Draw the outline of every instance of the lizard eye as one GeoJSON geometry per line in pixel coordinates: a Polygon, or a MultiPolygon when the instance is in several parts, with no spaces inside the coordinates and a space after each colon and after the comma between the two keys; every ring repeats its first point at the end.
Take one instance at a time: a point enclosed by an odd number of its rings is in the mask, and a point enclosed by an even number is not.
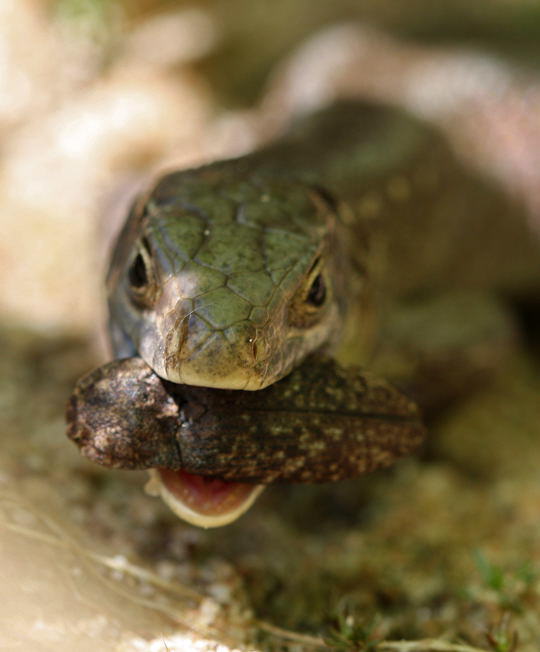
{"type": "Polygon", "coordinates": [[[129,289],[131,298],[135,304],[141,307],[149,307],[153,302],[155,291],[155,286],[151,263],[151,256],[149,246],[147,241],[143,240],[127,271],[127,278],[129,285],[129,289]]]}
{"type": "Polygon", "coordinates": [[[320,272],[314,279],[312,283],[306,298],[306,302],[311,305],[315,307],[321,307],[324,303],[326,299],[327,292],[326,291],[326,285],[322,274],[320,272]]]}
{"type": "Polygon", "coordinates": [[[148,275],[146,269],[146,264],[141,253],[138,253],[134,259],[129,269],[128,276],[131,287],[139,290],[148,284],[148,275]]]}
{"type": "Polygon", "coordinates": [[[298,328],[310,328],[319,322],[324,316],[325,312],[323,309],[331,293],[327,279],[327,275],[324,269],[324,264],[321,258],[317,258],[313,263],[305,278],[304,282],[298,289],[289,307],[288,318],[290,324],[298,328]]]}

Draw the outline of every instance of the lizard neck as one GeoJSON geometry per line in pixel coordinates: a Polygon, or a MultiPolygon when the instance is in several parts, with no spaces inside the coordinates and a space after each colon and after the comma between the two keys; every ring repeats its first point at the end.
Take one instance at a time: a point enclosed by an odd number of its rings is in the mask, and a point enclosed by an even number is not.
{"type": "Polygon", "coordinates": [[[540,240],[528,221],[527,213],[521,204],[456,156],[448,142],[434,128],[398,109],[369,104],[345,103],[333,107],[300,122],[279,142],[246,158],[260,170],[300,177],[323,187],[351,207],[348,223],[353,243],[357,234],[368,235],[371,245],[367,265],[374,282],[388,294],[402,296],[412,293],[438,291],[442,288],[495,289],[514,294],[540,290],[540,240]]]}

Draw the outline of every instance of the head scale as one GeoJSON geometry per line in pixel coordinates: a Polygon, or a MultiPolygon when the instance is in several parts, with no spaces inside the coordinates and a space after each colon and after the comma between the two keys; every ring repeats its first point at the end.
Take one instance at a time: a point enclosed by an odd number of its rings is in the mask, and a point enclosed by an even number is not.
{"type": "Polygon", "coordinates": [[[236,162],[226,162],[195,170],[169,174],[160,180],[149,195],[137,202],[118,240],[108,276],[108,289],[113,338],[118,356],[127,353],[126,343],[161,376],[173,382],[220,388],[258,390],[283,377],[309,353],[336,338],[346,302],[347,265],[337,209],[326,193],[304,182],[252,174],[236,162]]]}

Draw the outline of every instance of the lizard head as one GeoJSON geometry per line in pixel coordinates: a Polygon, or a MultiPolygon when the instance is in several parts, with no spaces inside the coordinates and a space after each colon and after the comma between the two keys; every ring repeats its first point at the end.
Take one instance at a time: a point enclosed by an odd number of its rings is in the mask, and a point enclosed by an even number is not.
{"type": "Polygon", "coordinates": [[[195,170],[169,174],[160,180],[144,200],[138,201],[119,238],[108,277],[109,306],[114,332],[151,366],[158,375],[171,382],[225,389],[259,390],[282,378],[310,352],[337,339],[346,303],[348,264],[339,226],[340,210],[328,193],[305,182],[266,176],[251,176],[234,161],[195,170]]]}
{"type": "MultiPolygon", "coordinates": [[[[354,293],[354,277],[348,263],[355,258],[346,249],[356,247],[345,235],[340,208],[327,192],[307,182],[270,175],[254,175],[243,160],[212,165],[201,169],[170,174],[161,179],[146,196],[137,201],[119,237],[108,274],[108,290],[113,342],[117,356],[138,355],[161,377],[174,383],[225,389],[260,390],[282,378],[314,350],[338,340],[347,301],[354,293]]],[[[247,510],[263,487],[162,469],[153,469],[150,491],[161,496],[176,514],[197,526],[214,527],[230,523],[247,510]]]]}

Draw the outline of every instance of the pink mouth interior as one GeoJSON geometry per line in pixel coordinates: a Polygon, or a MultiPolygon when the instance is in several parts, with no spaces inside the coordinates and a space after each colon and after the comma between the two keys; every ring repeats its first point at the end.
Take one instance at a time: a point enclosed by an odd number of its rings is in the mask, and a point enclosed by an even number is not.
{"type": "Polygon", "coordinates": [[[236,482],[230,482],[188,473],[182,470],[176,471],[160,468],[158,471],[161,481],[170,494],[197,513],[208,516],[215,516],[225,514],[239,508],[255,490],[256,485],[236,482]]]}

